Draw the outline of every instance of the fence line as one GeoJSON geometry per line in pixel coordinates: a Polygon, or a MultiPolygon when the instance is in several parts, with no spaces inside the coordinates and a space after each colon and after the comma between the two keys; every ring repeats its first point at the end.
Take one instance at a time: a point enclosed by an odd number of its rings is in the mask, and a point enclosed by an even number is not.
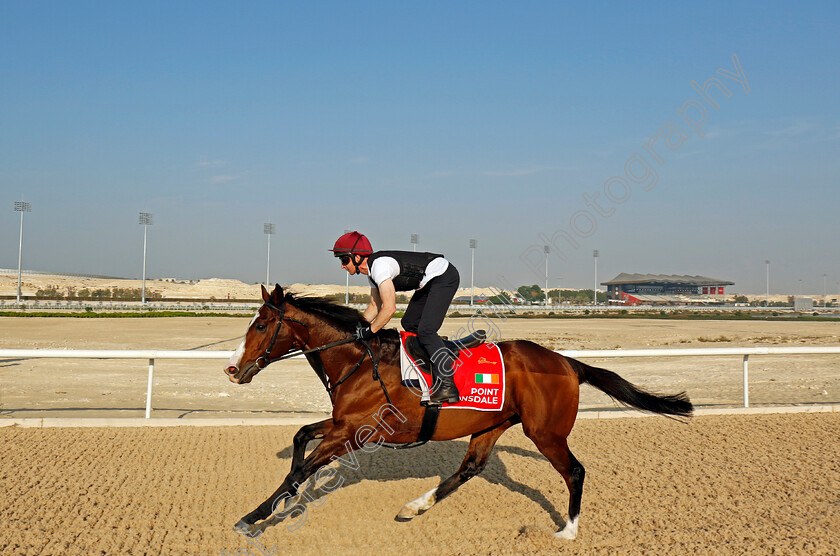
{"type": "Polygon", "coordinates": [[[154,365],[156,359],[229,359],[234,351],[188,351],[166,350],[81,350],[47,349],[0,349],[0,359],[7,358],[18,359],[41,358],[70,358],[93,359],[149,359],[145,416],[148,420],[151,416],[152,406],[152,395],[154,375],[154,365]]]}
{"type": "MultiPolygon", "coordinates": [[[[741,356],[743,360],[743,391],[744,407],[749,407],[748,371],[748,360],[750,355],[793,355],[840,354],[840,347],[817,347],[798,346],[794,347],[751,347],[717,348],[653,349],[611,350],[554,350],[567,357],[580,358],[667,357],[692,356],[741,356]]],[[[188,351],[166,350],[81,350],[59,349],[0,349],[0,359],[61,358],[106,359],[145,359],[149,360],[145,418],[150,418],[152,410],[152,397],[155,359],[228,359],[233,355],[234,351],[188,351]]]]}
{"type": "MultiPolygon", "coordinates": [[[[712,313],[716,312],[735,313],[773,312],[787,316],[817,312],[822,316],[833,316],[838,314],[840,308],[817,305],[805,311],[796,311],[793,306],[773,306],[695,305],[635,305],[631,306],[615,305],[539,305],[511,304],[493,305],[452,303],[447,313],[459,313],[464,316],[473,315],[482,311],[497,313],[531,313],[538,315],[550,313],[571,314],[598,314],[622,311],[629,313],[676,312],[691,311],[699,313],[712,313]]],[[[261,302],[256,300],[203,300],[157,301],[101,300],[35,299],[17,302],[12,296],[7,299],[0,299],[0,310],[45,311],[51,310],[84,311],[88,309],[95,311],[132,311],[147,312],[152,311],[235,312],[254,312],[261,306],[261,302]]],[[[367,307],[366,303],[351,303],[347,306],[363,311],[367,307]]],[[[396,303],[397,311],[404,311],[407,303],[396,303]]]]}

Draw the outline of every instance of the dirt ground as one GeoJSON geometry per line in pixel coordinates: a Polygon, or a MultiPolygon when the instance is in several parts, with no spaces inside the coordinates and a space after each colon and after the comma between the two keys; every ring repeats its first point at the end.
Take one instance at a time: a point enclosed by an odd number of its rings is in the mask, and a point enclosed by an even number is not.
{"type": "MultiPolygon", "coordinates": [[[[383,448],[372,454],[358,453],[358,469],[337,465],[343,487],[328,494],[312,489],[305,515],[268,528],[256,544],[231,530],[234,523],[274,491],[289,468],[294,427],[278,426],[135,428],[0,428],[0,553],[17,555],[134,554],[271,554],[370,553],[389,554],[837,554],[840,543],[840,464],[837,459],[840,413],[698,416],[686,424],[659,417],[579,420],[570,438],[570,446],[587,471],[578,540],[563,541],[552,538],[567,512],[568,494],[562,479],[517,426],[503,435],[484,473],[411,523],[396,523],[393,518],[404,504],[424,493],[456,470],[468,446],[466,440],[430,444],[406,453],[383,448]]],[[[508,320],[500,325],[502,338],[529,338],[556,349],[840,344],[840,323],[712,321],[508,320]]],[[[142,416],[145,397],[146,361],[24,360],[0,360],[0,388],[3,417],[142,416]]],[[[232,385],[222,373],[222,361],[158,361],[153,417],[254,416],[302,414],[316,418],[329,408],[329,402],[314,374],[303,362],[282,362],[263,371],[249,386],[232,385]]],[[[179,349],[233,349],[247,326],[248,318],[114,319],[48,319],[4,318],[0,320],[0,348],[179,349]]],[[[742,404],[740,356],[649,360],[594,360],[638,384],[667,393],[684,389],[699,406],[736,406],[742,404]]],[[[840,402],[837,356],[754,357],[750,359],[752,405],[840,402]]],[[[615,405],[589,387],[582,388],[582,409],[611,408],[615,405]]],[[[451,334],[468,323],[450,318],[443,333],[451,334]]]]}
{"type": "Polygon", "coordinates": [[[343,487],[328,494],[315,490],[304,514],[267,529],[258,540],[265,551],[232,530],[232,525],[271,493],[289,468],[293,427],[202,427],[79,429],[44,429],[0,428],[4,456],[0,463],[0,553],[13,555],[172,554],[358,554],[837,554],[840,537],[840,470],[836,450],[840,429],[840,413],[778,415],[700,416],[685,424],[662,418],[581,420],[570,437],[570,446],[587,470],[578,540],[564,541],[552,538],[567,511],[568,497],[564,482],[517,427],[503,435],[484,473],[408,524],[393,521],[401,506],[433,487],[457,468],[466,450],[465,440],[430,444],[407,453],[384,449],[358,456],[358,470],[337,466],[343,487]]]}
{"type": "MultiPolygon", "coordinates": [[[[498,326],[497,335],[503,339],[528,338],[553,349],[608,349],[761,346],[840,346],[840,322],[708,321],[585,319],[509,319],[478,324],[498,326]]],[[[148,364],[147,360],[0,359],[0,417],[140,417],[144,415],[148,364]]],[[[310,367],[303,359],[274,363],[247,385],[232,385],[222,372],[223,360],[156,360],[153,404],[154,416],[190,418],[236,416],[268,416],[277,414],[320,415],[330,410],[329,398],[310,367]]],[[[0,348],[234,350],[250,322],[244,317],[123,319],[27,318],[0,318],[0,348]]],[[[686,390],[694,403],[700,406],[737,406],[743,404],[742,358],[738,356],[625,359],[587,359],[588,363],[612,369],[632,382],[664,393],[686,390]]],[[[806,355],[798,356],[750,356],[750,405],[840,403],[840,355],[806,355]]],[[[588,386],[581,389],[582,410],[617,407],[605,396],[588,386]]],[[[466,318],[449,318],[442,333],[452,335],[471,326],[466,318]]]]}

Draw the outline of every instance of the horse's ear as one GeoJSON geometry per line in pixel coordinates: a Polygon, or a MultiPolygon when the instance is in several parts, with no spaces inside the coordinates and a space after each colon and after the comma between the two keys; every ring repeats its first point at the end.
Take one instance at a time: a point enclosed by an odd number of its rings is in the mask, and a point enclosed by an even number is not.
{"type": "Polygon", "coordinates": [[[276,305],[278,305],[282,302],[284,294],[283,289],[279,284],[275,284],[275,287],[271,295],[272,302],[276,305]]]}
{"type": "Polygon", "coordinates": [[[261,290],[262,298],[265,303],[268,303],[270,300],[270,296],[264,285],[261,285],[261,290]]]}

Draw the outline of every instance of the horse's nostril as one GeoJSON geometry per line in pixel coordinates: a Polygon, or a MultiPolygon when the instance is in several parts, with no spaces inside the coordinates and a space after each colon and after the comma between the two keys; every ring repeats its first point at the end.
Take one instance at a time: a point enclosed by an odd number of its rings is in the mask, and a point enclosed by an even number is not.
{"type": "Polygon", "coordinates": [[[233,366],[230,366],[225,369],[225,370],[227,374],[231,376],[235,375],[238,370],[237,367],[233,366]]]}

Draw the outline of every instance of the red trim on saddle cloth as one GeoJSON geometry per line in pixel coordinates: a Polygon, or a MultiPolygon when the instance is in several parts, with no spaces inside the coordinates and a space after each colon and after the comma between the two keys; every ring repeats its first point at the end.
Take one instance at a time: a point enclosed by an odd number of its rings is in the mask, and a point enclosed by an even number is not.
{"type": "MultiPolygon", "coordinates": [[[[499,347],[492,343],[486,343],[472,348],[461,349],[458,359],[454,363],[455,372],[454,380],[459,392],[461,400],[455,404],[444,403],[443,409],[471,409],[485,411],[500,411],[504,403],[505,389],[505,366],[499,347]]],[[[408,332],[400,331],[400,337],[403,353],[426,382],[427,386],[432,387],[432,376],[419,369],[405,349],[404,344],[407,337],[416,335],[408,332]]]]}

